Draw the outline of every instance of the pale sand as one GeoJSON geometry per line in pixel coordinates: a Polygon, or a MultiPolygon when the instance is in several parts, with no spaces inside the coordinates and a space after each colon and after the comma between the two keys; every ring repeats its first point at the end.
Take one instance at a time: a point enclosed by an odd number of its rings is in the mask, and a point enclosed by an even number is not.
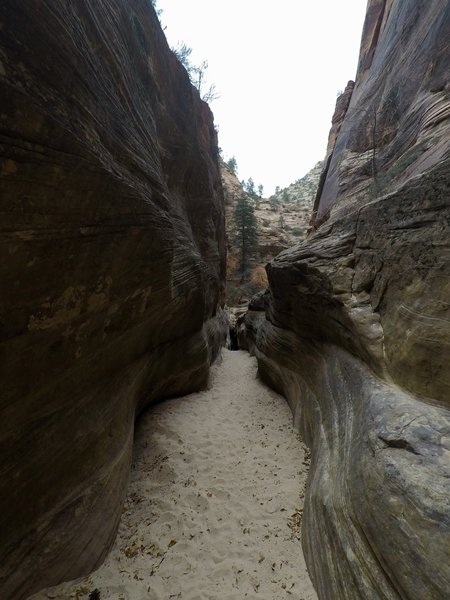
{"type": "Polygon", "coordinates": [[[244,598],[266,600],[288,599],[313,600],[317,598],[307,573],[299,539],[303,494],[308,462],[303,444],[291,425],[291,413],[284,399],[256,380],[256,361],[243,351],[233,352],[224,350],[222,362],[212,368],[210,390],[159,403],[144,414],[137,425],[134,462],[128,494],[116,542],[105,563],[92,575],[76,583],[65,584],[34,596],[35,600],[76,598],[85,600],[97,588],[101,600],[170,600],[238,600],[244,598]]]}

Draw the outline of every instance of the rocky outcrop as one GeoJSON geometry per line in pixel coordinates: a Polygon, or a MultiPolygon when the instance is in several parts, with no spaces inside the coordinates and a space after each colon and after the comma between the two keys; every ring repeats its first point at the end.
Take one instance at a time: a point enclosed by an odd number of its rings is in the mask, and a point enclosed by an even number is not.
{"type": "MultiPolygon", "coordinates": [[[[260,251],[264,242],[261,238],[260,231],[261,222],[257,210],[258,197],[252,196],[246,193],[236,175],[225,162],[221,161],[220,166],[225,202],[226,235],[227,241],[227,268],[226,291],[226,301],[228,306],[247,305],[250,297],[259,289],[267,287],[267,279],[264,267],[261,263],[262,255],[260,251]],[[248,268],[246,274],[242,273],[240,264],[241,260],[241,249],[236,238],[236,230],[234,220],[234,213],[240,199],[245,199],[254,211],[258,228],[258,251],[251,255],[248,260],[248,268]]],[[[234,335],[234,322],[232,313],[229,314],[231,331],[234,335]]],[[[277,246],[278,250],[272,257],[288,246],[281,247],[277,246]]]]}
{"type": "Polygon", "coordinates": [[[426,3],[395,0],[383,2],[369,1],[358,73],[350,103],[338,134],[317,206],[316,232],[304,243],[280,254],[268,267],[271,295],[264,320],[255,313],[249,313],[248,342],[258,356],[260,376],[288,397],[296,424],[313,452],[303,524],[303,545],[311,577],[321,600],[445,600],[450,586],[450,419],[448,366],[450,362],[450,250],[448,49],[450,10],[445,3],[435,0],[426,3]]]}
{"type": "Polygon", "coordinates": [[[318,161],[315,166],[302,177],[283,189],[277,188],[276,193],[259,203],[256,213],[260,217],[261,229],[260,235],[262,239],[260,246],[261,257],[270,260],[283,250],[305,239],[308,231],[311,218],[314,200],[323,168],[323,161],[318,161]]]}
{"type": "Polygon", "coordinates": [[[234,173],[228,164],[221,159],[220,162],[220,166],[225,205],[227,212],[227,221],[230,221],[232,212],[236,205],[239,198],[246,194],[243,189],[242,185],[235,172],[234,173]]]}
{"type": "Polygon", "coordinates": [[[226,224],[228,245],[227,292],[227,302],[234,304],[245,297],[246,301],[259,289],[268,287],[264,269],[265,264],[281,252],[306,237],[312,213],[313,202],[324,163],[319,162],[305,176],[268,198],[251,196],[244,191],[237,177],[231,170],[227,164],[222,161],[221,166],[222,181],[226,207],[226,224]],[[253,206],[258,225],[258,253],[251,262],[252,272],[250,283],[243,284],[241,273],[235,273],[239,258],[239,250],[235,247],[233,231],[233,216],[238,200],[245,196],[253,206]]]}
{"type": "Polygon", "coordinates": [[[0,127],[1,266],[2,297],[0,303],[1,369],[0,597],[17,600],[42,587],[87,573],[103,559],[115,535],[129,470],[135,415],[153,400],[197,390],[207,381],[209,366],[223,338],[219,307],[223,301],[225,262],[223,199],[217,157],[217,142],[211,113],[189,81],[189,77],[168,46],[149,0],[105,0],[101,2],[50,0],[4,1],[0,5],[0,127]]]}
{"type": "Polygon", "coordinates": [[[431,169],[448,155],[448,119],[450,115],[448,96],[448,47],[441,41],[447,39],[449,31],[449,6],[441,0],[418,4],[413,0],[402,2],[391,0],[369,0],[363,35],[357,78],[339,135],[333,145],[334,129],[330,135],[329,150],[333,148],[326,179],[320,194],[315,222],[320,225],[332,209],[336,212],[338,208],[346,211],[387,193],[403,184],[414,176],[431,169]]]}
{"type": "Polygon", "coordinates": [[[327,180],[328,171],[336,142],[349,107],[355,84],[356,82],[349,80],[345,89],[339,96],[336,102],[335,111],[332,118],[332,124],[329,135],[325,159],[321,166],[323,167],[319,176],[314,205],[311,217],[311,222],[317,226],[320,223],[317,217],[318,207],[322,194],[324,185],[327,180]]]}
{"type": "Polygon", "coordinates": [[[332,124],[329,135],[326,154],[326,160],[332,155],[336,141],[349,107],[355,84],[355,81],[349,80],[345,89],[339,96],[336,102],[335,111],[332,118],[332,124]]]}

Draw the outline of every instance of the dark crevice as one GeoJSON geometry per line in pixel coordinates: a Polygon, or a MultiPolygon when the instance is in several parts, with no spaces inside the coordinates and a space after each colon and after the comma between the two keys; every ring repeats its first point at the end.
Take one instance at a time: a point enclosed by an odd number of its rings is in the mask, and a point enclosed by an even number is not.
{"type": "Polygon", "coordinates": [[[234,327],[230,327],[229,330],[229,340],[228,349],[232,351],[235,351],[239,350],[239,343],[236,329],[234,327]]]}
{"type": "Polygon", "coordinates": [[[378,438],[385,443],[388,447],[400,449],[403,449],[416,455],[420,455],[420,453],[414,449],[414,447],[406,440],[401,438],[393,439],[388,439],[381,437],[383,436],[378,435],[378,438]]]}

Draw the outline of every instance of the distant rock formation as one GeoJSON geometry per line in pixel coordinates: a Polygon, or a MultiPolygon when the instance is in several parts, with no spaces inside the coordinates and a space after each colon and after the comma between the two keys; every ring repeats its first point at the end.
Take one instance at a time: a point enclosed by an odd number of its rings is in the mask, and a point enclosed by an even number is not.
{"type": "Polygon", "coordinates": [[[306,238],[308,232],[313,209],[314,201],[320,180],[324,167],[324,161],[318,161],[316,165],[301,178],[296,181],[285,188],[281,189],[268,199],[268,205],[264,206],[265,209],[278,214],[278,226],[282,216],[282,225],[281,230],[283,234],[285,243],[291,246],[302,241],[306,238]]]}
{"type": "Polygon", "coordinates": [[[221,170],[226,209],[226,221],[228,245],[227,296],[229,302],[233,304],[237,302],[240,295],[248,298],[255,292],[259,286],[267,287],[267,280],[264,273],[264,265],[282,251],[306,238],[312,214],[313,204],[324,163],[319,162],[305,176],[268,198],[256,197],[251,198],[244,190],[236,175],[232,172],[227,164],[221,161],[221,170]],[[241,277],[235,274],[238,251],[233,244],[232,225],[233,214],[238,199],[245,195],[253,205],[258,223],[259,240],[258,255],[253,262],[255,285],[242,285],[241,277]],[[263,274],[262,282],[258,281],[263,274]]]}
{"type": "Polygon", "coordinates": [[[312,464],[303,523],[303,545],[311,577],[321,600],[446,600],[450,587],[450,307],[450,127],[449,74],[450,5],[442,0],[369,0],[358,72],[348,107],[342,105],[330,138],[329,159],[316,204],[315,231],[306,242],[280,254],[268,267],[270,290],[265,313],[253,311],[246,317],[249,348],[257,354],[261,376],[288,398],[296,424],[312,450],[312,464]]]}
{"type": "Polygon", "coordinates": [[[2,294],[0,302],[1,369],[0,597],[18,600],[42,587],[85,574],[101,562],[114,538],[128,477],[135,415],[154,400],[198,390],[207,381],[209,365],[224,337],[219,311],[224,299],[225,255],[224,207],[212,113],[191,85],[187,73],[170,50],[149,0],[106,0],[102,2],[50,0],[3,0],[0,5],[0,195],[2,202],[0,275],[2,294]]]}

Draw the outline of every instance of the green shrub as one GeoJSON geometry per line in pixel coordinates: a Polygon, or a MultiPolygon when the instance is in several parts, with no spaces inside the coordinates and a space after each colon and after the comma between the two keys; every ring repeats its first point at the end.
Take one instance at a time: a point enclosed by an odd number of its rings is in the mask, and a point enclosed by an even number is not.
{"type": "Polygon", "coordinates": [[[304,234],[305,229],[301,227],[293,227],[292,230],[292,234],[296,236],[300,236],[304,234]]]}

